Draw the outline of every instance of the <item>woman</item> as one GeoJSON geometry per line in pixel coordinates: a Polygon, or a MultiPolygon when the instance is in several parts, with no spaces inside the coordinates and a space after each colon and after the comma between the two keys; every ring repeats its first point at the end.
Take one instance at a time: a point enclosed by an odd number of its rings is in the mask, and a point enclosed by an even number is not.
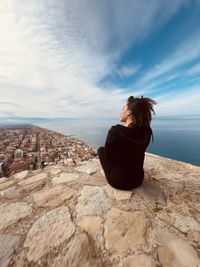
{"type": "Polygon", "coordinates": [[[145,152],[150,142],[151,135],[153,139],[153,133],[150,125],[152,117],[151,116],[151,110],[155,114],[153,108],[153,104],[157,104],[153,99],[141,97],[142,98],[135,98],[131,96],[127,99],[127,104],[123,106],[120,116],[120,121],[125,123],[125,125],[117,124],[111,127],[108,132],[105,144],[105,147],[102,146],[97,149],[98,156],[108,182],[112,187],[123,190],[130,190],[139,186],[142,184],[144,177],[143,163],[144,163],[145,152]]]}

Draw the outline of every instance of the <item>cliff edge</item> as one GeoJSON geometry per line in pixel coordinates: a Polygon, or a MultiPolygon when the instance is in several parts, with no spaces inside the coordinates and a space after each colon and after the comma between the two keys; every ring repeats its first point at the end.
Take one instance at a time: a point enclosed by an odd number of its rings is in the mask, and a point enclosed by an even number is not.
{"type": "Polygon", "coordinates": [[[200,266],[200,172],[200,167],[148,153],[145,153],[144,169],[146,178],[141,186],[130,191],[117,190],[108,184],[98,158],[85,162],[80,162],[75,166],[49,166],[41,170],[20,172],[8,178],[0,178],[0,266],[39,266],[100,267],[104,266],[127,267],[170,267],[195,267],[200,266]]]}

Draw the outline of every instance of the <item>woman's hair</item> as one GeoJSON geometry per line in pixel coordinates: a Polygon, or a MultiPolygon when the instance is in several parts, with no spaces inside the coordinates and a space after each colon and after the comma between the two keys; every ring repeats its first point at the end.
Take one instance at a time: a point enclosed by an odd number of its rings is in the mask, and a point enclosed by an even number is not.
{"type": "MultiPolygon", "coordinates": [[[[142,94],[141,98],[136,98],[132,96],[129,97],[127,101],[127,105],[129,110],[131,110],[131,115],[133,122],[132,122],[127,126],[131,128],[135,126],[133,125],[140,126],[150,126],[152,118],[152,116],[151,112],[153,112],[155,114],[154,108],[153,110],[153,105],[157,104],[157,102],[152,99],[143,97],[143,95],[142,94]]],[[[152,135],[153,137],[153,132],[152,135]]]]}

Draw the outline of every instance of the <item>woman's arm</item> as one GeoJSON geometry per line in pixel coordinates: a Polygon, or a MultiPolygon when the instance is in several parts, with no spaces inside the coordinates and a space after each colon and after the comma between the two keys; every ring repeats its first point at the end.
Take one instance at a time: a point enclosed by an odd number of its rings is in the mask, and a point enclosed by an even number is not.
{"type": "Polygon", "coordinates": [[[109,162],[112,162],[114,157],[116,144],[118,143],[119,139],[116,133],[115,127],[113,125],[109,130],[106,138],[105,145],[105,153],[106,157],[109,162]]]}

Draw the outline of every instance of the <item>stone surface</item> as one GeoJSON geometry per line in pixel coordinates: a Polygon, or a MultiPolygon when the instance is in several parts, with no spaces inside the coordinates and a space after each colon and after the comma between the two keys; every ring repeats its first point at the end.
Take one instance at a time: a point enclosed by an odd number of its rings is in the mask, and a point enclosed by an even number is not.
{"type": "Polygon", "coordinates": [[[104,233],[106,248],[108,249],[113,253],[121,254],[129,249],[133,251],[138,248],[142,246],[145,242],[145,234],[147,221],[143,213],[139,211],[131,212],[123,211],[117,208],[113,208],[106,214],[105,229],[104,233]]]}
{"type": "Polygon", "coordinates": [[[19,180],[24,179],[27,175],[29,171],[27,170],[20,172],[15,174],[14,177],[15,179],[19,180]]]}
{"type": "Polygon", "coordinates": [[[93,186],[85,186],[81,191],[81,195],[78,199],[78,202],[76,210],[77,212],[77,216],[92,215],[102,215],[104,211],[107,211],[110,207],[111,209],[111,202],[109,198],[106,195],[103,189],[96,186],[92,187],[93,186]]]}
{"type": "Polygon", "coordinates": [[[76,168],[77,171],[84,172],[88,174],[92,174],[96,172],[98,169],[96,166],[89,166],[85,165],[87,166],[81,166],[76,168]]]}
{"type": "Polygon", "coordinates": [[[0,212],[1,216],[0,223],[0,230],[4,229],[10,225],[16,222],[20,219],[24,218],[32,213],[32,209],[27,203],[23,202],[17,202],[15,203],[6,203],[0,206],[0,212]]]}
{"type": "Polygon", "coordinates": [[[163,267],[169,267],[167,266],[178,267],[195,267],[200,266],[200,260],[197,253],[191,245],[184,240],[179,238],[173,234],[172,234],[168,232],[164,229],[158,228],[159,229],[155,229],[155,232],[161,245],[158,249],[159,260],[163,267]]]}
{"type": "Polygon", "coordinates": [[[23,191],[18,188],[17,187],[15,184],[14,186],[12,186],[4,190],[0,191],[0,198],[5,199],[10,199],[8,200],[14,199],[12,200],[19,199],[20,199],[22,195],[22,192],[20,191],[23,191]]]}
{"type": "Polygon", "coordinates": [[[103,169],[101,167],[100,172],[103,177],[105,177],[105,174],[103,169]]]}
{"type": "Polygon", "coordinates": [[[50,172],[52,175],[56,175],[61,172],[61,169],[57,168],[52,168],[51,167],[50,172]]]}
{"type": "Polygon", "coordinates": [[[123,200],[130,200],[132,193],[133,190],[128,191],[122,190],[117,190],[111,186],[109,185],[111,184],[108,184],[103,187],[103,188],[109,197],[113,199],[118,201],[123,200]]]}
{"type": "Polygon", "coordinates": [[[47,174],[45,173],[41,173],[37,174],[33,176],[19,182],[18,181],[18,185],[28,185],[32,183],[35,183],[39,181],[44,180],[47,176],[47,174]]]}
{"type": "Polygon", "coordinates": [[[102,177],[97,177],[96,174],[92,175],[85,174],[81,175],[81,176],[79,180],[80,183],[86,185],[103,186],[107,184],[107,180],[102,177]]]}
{"type": "Polygon", "coordinates": [[[33,225],[27,235],[24,245],[25,248],[28,247],[27,260],[37,262],[40,258],[61,244],[72,236],[75,230],[75,227],[71,220],[71,216],[67,207],[59,207],[48,212],[38,219],[33,225]]]}
{"type": "Polygon", "coordinates": [[[139,187],[129,191],[121,190],[112,187],[108,184],[98,159],[84,162],[77,162],[77,166],[48,166],[41,170],[18,173],[0,182],[0,245],[0,261],[0,265],[16,267],[27,266],[46,266],[50,267],[65,266],[75,267],[79,266],[88,267],[98,266],[107,267],[132,267],[136,266],[153,267],[194,267],[199,267],[200,245],[200,193],[200,167],[148,153],[145,153],[144,169],[145,173],[144,183],[139,187]],[[97,168],[96,172],[86,172],[92,168],[97,168]]]}
{"type": "Polygon", "coordinates": [[[79,221],[78,220],[78,225],[83,229],[91,236],[95,236],[95,234],[99,231],[102,226],[102,218],[98,216],[87,216],[85,217],[81,217],[79,221]]]}
{"type": "Polygon", "coordinates": [[[11,197],[12,198],[14,194],[14,197],[16,197],[16,193],[15,195],[16,191],[16,186],[11,186],[13,187],[10,187],[6,189],[0,191],[0,197],[5,198],[9,197],[10,198],[11,197]]]}
{"type": "Polygon", "coordinates": [[[131,255],[127,257],[117,266],[120,267],[141,267],[156,267],[156,264],[154,259],[148,255],[131,255]]]}
{"type": "Polygon", "coordinates": [[[45,183],[46,177],[47,179],[47,174],[45,173],[39,173],[35,175],[23,180],[20,180],[20,182],[18,182],[18,186],[20,186],[21,193],[22,192],[27,192],[33,190],[37,188],[37,189],[41,189],[41,188],[45,183]]]}
{"type": "Polygon", "coordinates": [[[0,186],[0,191],[8,188],[15,184],[16,182],[12,180],[6,180],[6,181],[1,183],[0,186]]]}
{"type": "Polygon", "coordinates": [[[75,193],[76,195],[76,191],[73,189],[65,186],[59,185],[49,188],[46,188],[37,192],[33,194],[33,198],[36,203],[37,206],[44,206],[54,207],[62,204],[65,200],[69,199],[74,196],[75,193]]]}
{"type": "Polygon", "coordinates": [[[68,251],[61,262],[56,266],[61,266],[66,267],[64,266],[76,267],[80,266],[87,267],[99,267],[104,266],[102,263],[101,258],[98,258],[96,254],[93,246],[91,241],[89,240],[87,235],[85,233],[81,233],[74,238],[70,244],[70,247],[68,251]]]}
{"type": "Polygon", "coordinates": [[[57,177],[57,176],[52,179],[52,183],[55,184],[65,183],[67,182],[74,181],[79,178],[79,174],[75,173],[65,173],[63,171],[60,175],[60,176],[57,177]]]}
{"type": "Polygon", "coordinates": [[[81,163],[80,166],[76,167],[75,166],[75,170],[78,170],[79,171],[88,173],[89,174],[94,172],[92,171],[96,172],[99,168],[100,167],[101,167],[99,163],[99,160],[98,159],[94,159],[92,160],[80,162],[81,163]],[[90,171],[91,169],[91,173],[90,171]]]}
{"type": "Polygon", "coordinates": [[[0,265],[1,267],[5,267],[9,266],[10,261],[12,257],[12,256],[17,248],[20,242],[21,238],[20,236],[16,235],[4,234],[0,234],[0,265]]]}
{"type": "Polygon", "coordinates": [[[174,222],[174,226],[180,231],[184,233],[188,233],[190,231],[196,231],[200,232],[200,224],[193,218],[189,216],[184,216],[179,214],[173,213],[172,212],[171,217],[174,222]]]}
{"type": "Polygon", "coordinates": [[[172,219],[171,216],[162,211],[160,211],[156,214],[158,218],[170,225],[172,223],[172,219]]]}
{"type": "Polygon", "coordinates": [[[9,179],[5,177],[1,177],[3,178],[0,178],[0,184],[7,181],[9,179]]]}
{"type": "Polygon", "coordinates": [[[137,188],[134,189],[143,199],[151,202],[152,201],[156,201],[161,204],[165,205],[166,203],[166,201],[164,193],[162,189],[154,182],[146,180],[144,180],[142,184],[142,185],[137,188]]]}

